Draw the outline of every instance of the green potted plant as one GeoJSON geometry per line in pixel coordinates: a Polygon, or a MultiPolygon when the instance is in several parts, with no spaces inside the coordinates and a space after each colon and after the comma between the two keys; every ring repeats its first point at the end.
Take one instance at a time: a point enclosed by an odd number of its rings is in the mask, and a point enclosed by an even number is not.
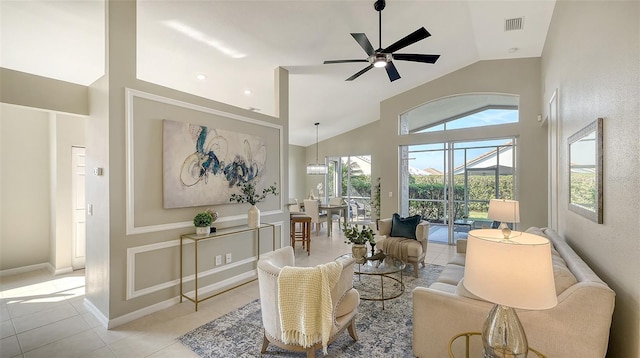
{"type": "Polygon", "coordinates": [[[371,205],[375,214],[376,224],[376,230],[378,230],[378,224],[380,219],[381,211],[381,186],[380,177],[378,177],[376,186],[374,188],[373,199],[371,205]]]}
{"type": "Polygon", "coordinates": [[[210,226],[213,221],[211,214],[205,212],[197,213],[193,220],[194,225],[196,228],[196,235],[202,235],[210,233],[210,226]]]}
{"type": "Polygon", "coordinates": [[[356,260],[356,262],[361,264],[365,262],[367,253],[366,243],[368,242],[373,245],[375,245],[374,237],[374,233],[371,227],[363,224],[361,229],[358,228],[358,225],[352,226],[344,222],[342,231],[347,239],[344,243],[353,244],[352,251],[353,256],[356,260]]]}
{"type": "Polygon", "coordinates": [[[236,185],[240,189],[240,193],[233,193],[230,198],[229,202],[235,201],[238,203],[249,203],[251,206],[248,213],[248,227],[260,227],[260,211],[255,205],[265,199],[269,194],[276,195],[278,194],[275,184],[263,189],[261,194],[256,193],[256,185],[252,182],[241,182],[236,185]]]}
{"type": "Polygon", "coordinates": [[[212,233],[216,232],[216,228],[213,225],[213,224],[217,219],[219,216],[218,212],[216,211],[212,208],[208,208],[204,211],[209,214],[211,214],[210,215],[212,219],[210,226],[210,233],[212,233]]]}

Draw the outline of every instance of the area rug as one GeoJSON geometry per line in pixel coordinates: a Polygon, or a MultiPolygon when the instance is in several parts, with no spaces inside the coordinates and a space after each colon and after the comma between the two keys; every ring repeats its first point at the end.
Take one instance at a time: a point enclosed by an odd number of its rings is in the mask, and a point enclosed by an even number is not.
{"type": "MultiPolygon", "coordinates": [[[[412,266],[410,265],[403,271],[403,279],[406,289],[400,297],[386,301],[384,311],[381,302],[374,301],[361,301],[356,319],[356,328],[359,340],[354,342],[346,331],[328,347],[328,355],[324,356],[321,349],[316,352],[316,357],[412,357],[412,306],[411,291],[418,286],[427,286],[436,280],[444,267],[430,264],[419,270],[419,278],[413,277],[412,266]]],[[[260,357],[263,334],[260,300],[256,300],[238,309],[214,320],[178,338],[180,342],[202,357],[260,357]]],[[[379,293],[379,277],[363,277],[359,282],[356,275],[354,285],[363,293],[379,293]]],[[[304,353],[286,351],[270,344],[263,357],[305,357],[304,353]]],[[[385,296],[399,287],[390,280],[385,280],[385,296]]]]}

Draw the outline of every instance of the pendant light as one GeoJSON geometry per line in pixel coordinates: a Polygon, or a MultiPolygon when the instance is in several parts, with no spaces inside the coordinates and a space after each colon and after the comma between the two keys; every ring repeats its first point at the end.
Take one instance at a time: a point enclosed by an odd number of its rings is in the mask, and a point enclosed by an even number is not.
{"type": "Polygon", "coordinates": [[[316,122],[315,124],[316,128],[316,160],[315,164],[309,164],[307,167],[307,174],[310,175],[324,175],[328,173],[328,169],[326,165],[324,164],[319,164],[318,159],[318,127],[320,123],[316,122]]]}

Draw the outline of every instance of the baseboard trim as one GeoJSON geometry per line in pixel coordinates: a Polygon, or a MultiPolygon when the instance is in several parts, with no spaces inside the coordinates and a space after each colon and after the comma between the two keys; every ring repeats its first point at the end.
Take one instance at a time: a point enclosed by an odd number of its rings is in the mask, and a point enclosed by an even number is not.
{"type": "Polygon", "coordinates": [[[49,262],[42,263],[31,265],[10,269],[0,271],[0,277],[10,276],[23,273],[35,271],[43,269],[47,270],[52,273],[56,272],[53,267],[49,262]]]}
{"type": "Polygon", "coordinates": [[[101,323],[103,327],[108,328],[109,321],[107,317],[103,315],[101,311],[89,300],[86,297],[83,301],[83,303],[85,307],[89,312],[93,314],[96,319],[101,323]]]}
{"type": "MultiPolygon", "coordinates": [[[[130,322],[145,316],[162,310],[170,307],[176,304],[180,303],[180,296],[172,298],[124,315],[108,320],[102,314],[95,306],[91,305],[93,309],[89,309],[108,330],[130,322]]],[[[233,287],[249,282],[257,277],[257,271],[253,270],[207,286],[199,288],[198,293],[200,296],[215,292],[221,292],[233,287]]],[[[193,298],[194,290],[185,293],[193,298]]],[[[182,303],[194,305],[193,303],[185,299],[182,303]]],[[[87,306],[88,300],[85,299],[85,306],[87,306]]]]}
{"type": "Polygon", "coordinates": [[[54,269],[53,266],[49,265],[51,266],[50,271],[51,269],[54,276],[55,276],[71,273],[74,271],[72,267],[68,267],[60,269],[54,269]]]}

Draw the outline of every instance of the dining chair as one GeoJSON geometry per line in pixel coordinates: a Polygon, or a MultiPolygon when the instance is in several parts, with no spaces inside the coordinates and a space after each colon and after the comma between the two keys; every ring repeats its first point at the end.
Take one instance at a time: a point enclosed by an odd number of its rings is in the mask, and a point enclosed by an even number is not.
{"type": "Polygon", "coordinates": [[[290,205],[289,203],[289,211],[292,213],[297,213],[302,212],[301,208],[300,207],[299,202],[297,198],[293,198],[295,199],[289,201],[295,201],[295,204],[291,203],[290,205]]]}
{"type": "MultiPolygon", "coordinates": [[[[329,199],[329,205],[343,205],[344,201],[342,197],[334,197],[329,199]]],[[[338,221],[338,225],[341,225],[340,221],[343,216],[341,211],[339,212],[334,212],[331,216],[331,220],[336,220],[338,221]]]]}
{"type": "Polygon", "coordinates": [[[304,200],[305,213],[311,217],[311,223],[315,225],[316,236],[321,228],[322,223],[327,221],[327,214],[321,214],[319,211],[319,203],[317,200],[309,199],[304,200]]]}

